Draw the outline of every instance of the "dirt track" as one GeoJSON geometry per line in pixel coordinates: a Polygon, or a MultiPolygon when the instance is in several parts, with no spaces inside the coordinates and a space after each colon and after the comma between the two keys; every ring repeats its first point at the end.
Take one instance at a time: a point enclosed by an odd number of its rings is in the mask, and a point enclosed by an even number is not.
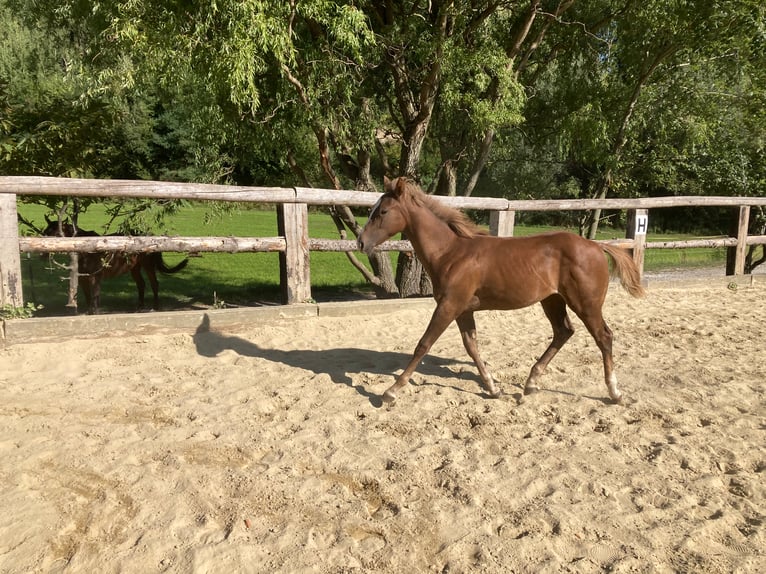
{"type": "Polygon", "coordinates": [[[428,320],[428,308],[404,310],[387,315],[295,318],[209,331],[173,330],[17,344],[0,350],[0,480],[0,572],[451,572],[765,572],[766,367],[761,362],[766,325],[759,313],[766,293],[764,283],[732,290],[719,281],[709,286],[651,287],[648,298],[636,301],[617,289],[610,292],[604,314],[616,334],[615,355],[625,405],[606,405],[599,352],[581,325],[543,379],[545,390],[519,404],[521,383],[549,339],[549,328],[538,306],[513,313],[487,312],[478,316],[481,349],[507,394],[500,400],[485,399],[455,327],[441,338],[393,409],[381,408],[378,397],[405,363],[428,320]]]}

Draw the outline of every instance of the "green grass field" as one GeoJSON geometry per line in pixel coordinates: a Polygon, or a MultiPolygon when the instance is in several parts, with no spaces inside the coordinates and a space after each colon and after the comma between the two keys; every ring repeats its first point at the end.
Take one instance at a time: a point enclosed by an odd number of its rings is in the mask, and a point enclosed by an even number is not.
{"type": "MultiPolygon", "coordinates": [[[[165,310],[219,306],[247,306],[279,303],[279,253],[202,253],[197,257],[192,257],[184,270],[174,275],[160,275],[160,306],[165,310]]],[[[228,213],[210,218],[208,205],[192,204],[183,208],[165,223],[167,228],[157,233],[182,236],[234,236],[273,237],[278,235],[275,210],[255,209],[235,209],[228,213]]],[[[35,316],[66,315],[66,271],[57,266],[46,257],[35,254],[22,254],[22,279],[25,301],[44,306],[35,316]]],[[[311,252],[312,295],[318,301],[369,294],[371,290],[357,270],[352,267],[344,253],[311,252]]],[[[645,270],[685,267],[723,265],[725,249],[687,249],[683,250],[647,250],[645,270]]],[[[127,312],[135,310],[137,298],[135,286],[129,274],[104,281],[100,305],[103,312],[127,312]]],[[[314,238],[337,238],[337,232],[330,216],[320,210],[309,213],[309,233],[314,238]]],[[[104,214],[94,210],[83,215],[79,223],[82,228],[103,232],[104,214]]],[[[42,206],[19,204],[19,213],[43,228],[45,211],[42,206]]],[[[648,241],[684,240],[696,237],[691,235],[652,234],[650,229],[648,241]]],[[[526,235],[551,230],[545,227],[516,226],[515,235],[526,235]]],[[[600,239],[614,239],[624,237],[624,230],[606,229],[600,233],[600,239]]],[[[173,266],[186,256],[180,253],[164,253],[165,262],[173,266]]],[[[55,255],[55,261],[66,264],[67,255],[55,255]]],[[[80,294],[79,307],[82,312],[85,308],[84,298],[80,294]]],[[[151,290],[147,284],[147,303],[151,305],[151,290]]],[[[357,253],[358,257],[366,263],[366,257],[357,253]]]]}

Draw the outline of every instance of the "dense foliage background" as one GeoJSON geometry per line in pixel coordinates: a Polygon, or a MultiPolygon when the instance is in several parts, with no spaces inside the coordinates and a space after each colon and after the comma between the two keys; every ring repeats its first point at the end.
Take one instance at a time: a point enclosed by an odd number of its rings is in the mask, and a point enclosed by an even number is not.
{"type": "MultiPolygon", "coordinates": [[[[590,0],[218,0],[214,2],[153,2],[149,0],[0,0],[0,173],[115,178],[376,189],[384,174],[414,176],[433,193],[531,198],[678,195],[766,195],[766,8],[761,0],[590,0]]],[[[719,210],[693,219],[682,211],[666,211],[653,223],[664,228],[722,230],[728,223],[719,210]]],[[[582,233],[594,235],[601,213],[590,213],[577,222],[582,233]]],[[[354,233],[356,224],[349,211],[332,213],[354,233]]]]}

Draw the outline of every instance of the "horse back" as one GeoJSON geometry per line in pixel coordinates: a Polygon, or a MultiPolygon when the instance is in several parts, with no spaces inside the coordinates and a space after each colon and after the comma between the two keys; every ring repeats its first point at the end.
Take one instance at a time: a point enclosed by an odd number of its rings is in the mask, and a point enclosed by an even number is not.
{"type": "Polygon", "coordinates": [[[79,260],[79,272],[84,275],[91,276],[97,276],[104,279],[112,278],[130,272],[137,262],[137,255],[123,252],[95,252],[93,253],[81,253],[79,260]]]}

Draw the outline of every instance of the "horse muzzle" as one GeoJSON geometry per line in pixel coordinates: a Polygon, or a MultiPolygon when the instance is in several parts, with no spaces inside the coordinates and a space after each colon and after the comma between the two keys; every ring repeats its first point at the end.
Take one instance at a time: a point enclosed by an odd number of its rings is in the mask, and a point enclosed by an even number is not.
{"type": "Polygon", "coordinates": [[[369,256],[372,251],[372,247],[369,242],[365,242],[361,235],[357,239],[357,243],[358,249],[364,253],[369,256]]]}

